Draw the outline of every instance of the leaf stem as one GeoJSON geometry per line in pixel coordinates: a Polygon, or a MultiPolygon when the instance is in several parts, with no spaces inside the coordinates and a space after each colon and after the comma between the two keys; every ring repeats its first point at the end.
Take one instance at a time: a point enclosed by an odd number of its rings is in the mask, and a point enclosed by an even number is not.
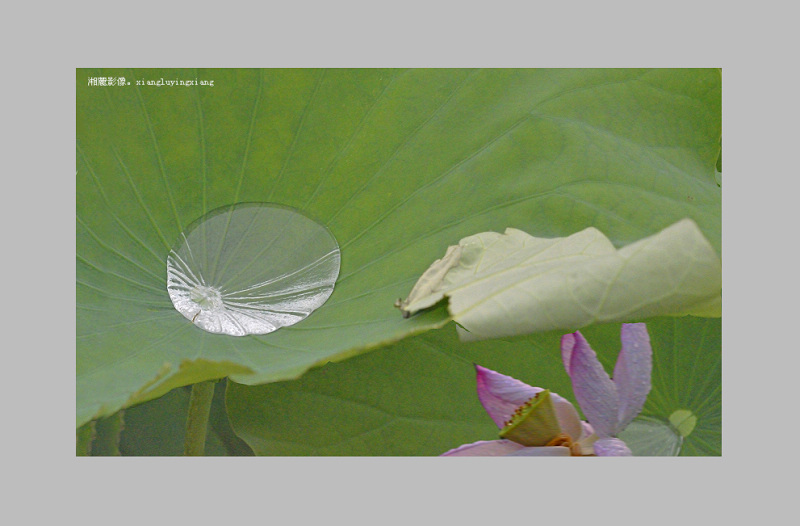
{"type": "Polygon", "coordinates": [[[197,383],[192,386],[189,405],[184,446],[184,456],[204,456],[207,432],[210,410],[214,392],[214,388],[216,380],[197,383]]]}
{"type": "Polygon", "coordinates": [[[96,420],[89,449],[91,456],[121,456],[120,448],[121,436],[125,425],[124,420],[124,410],[121,410],[116,413],[107,417],[96,420]]]}

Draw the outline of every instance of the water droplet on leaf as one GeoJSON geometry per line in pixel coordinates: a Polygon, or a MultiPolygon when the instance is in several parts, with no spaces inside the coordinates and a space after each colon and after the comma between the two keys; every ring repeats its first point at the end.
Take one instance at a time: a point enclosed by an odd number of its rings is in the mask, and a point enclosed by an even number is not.
{"type": "Polygon", "coordinates": [[[325,227],[292,208],[273,204],[245,203],[220,208],[210,212],[190,225],[170,252],[167,261],[167,289],[174,306],[187,319],[208,332],[238,336],[268,333],[303,320],[324,303],[332,293],[340,269],[340,251],[335,238],[325,227]]]}
{"type": "Polygon", "coordinates": [[[635,419],[617,436],[624,441],[635,456],[677,456],[681,449],[683,439],[670,424],[655,417],[641,416],[635,419]]]}

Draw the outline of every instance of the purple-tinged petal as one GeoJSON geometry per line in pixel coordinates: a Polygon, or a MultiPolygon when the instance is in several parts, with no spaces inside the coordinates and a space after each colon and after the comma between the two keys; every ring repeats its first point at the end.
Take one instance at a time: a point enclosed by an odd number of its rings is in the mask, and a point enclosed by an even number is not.
{"type": "Polygon", "coordinates": [[[542,447],[525,447],[515,452],[508,455],[509,456],[572,456],[569,447],[559,446],[544,446],[542,447]]]}
{"type": "Polygon", "coordinates": [[[652,353],[648,332],[644,323],[637,323],[633,324],[623,324],[621,330],[621,337],[622,347],[615,366],[613,380],[616,386],[619,399],[619,405],[618,424],[614,434],[623,430],[641,411],[651,387],[652,353]]]}
{"type": "Polygon", "coordinates": [[[582,421],[581,423],[583,429],[582,438],[585,438],[590,436],[594,434],[594,430],[591,425],[587,422],[582,421]]]}
{"type": "Polygon", "coordinates": [[[544,389],[530,386],[520,381],[476,364],[475,367],[477,376],[476,380],[478,397],[481,403],[498,428],[502,428],[517,408],[529,400],[544,389]]]}
{"type": "Polygon", "coordinates": [[[463,445],[457,448],[448,451],[439,456],[506,456],[525,448],[526,447],[509,440],[495,440],[491,441],[480,441],[463,445]]]}
{"type": "Polygon", "coordinates": [[[570,365],[567,369],[572,381],[574,394],[580,406],[597,435],[602,438],[611,436],[616,432],[618,417],[618,396],[614,384],[598,360],[596,355],[580,332],[574,332],[574,344],[570,352],[570,365]]]}
{"type": "Polygon", "coordinates": [[[632,453],[625,443],[625,442],[617,438],[602,438],[594,442],[594,451],[597,456],[632,456],[632,453]]]}
{"type": "Polygon", "coordinates": [[[562,360],[564,364],[565,369],[568,375],[570,374],[572,349],[573,350],[575,343],[575,334],[567,334],[562,336],[561,341],[561,348],[562,360]]]}

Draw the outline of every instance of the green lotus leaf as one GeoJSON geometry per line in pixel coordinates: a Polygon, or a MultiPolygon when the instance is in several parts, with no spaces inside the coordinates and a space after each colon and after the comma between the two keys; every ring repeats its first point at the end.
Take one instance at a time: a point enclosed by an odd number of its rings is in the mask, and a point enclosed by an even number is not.
{"type": "MultiPolygon", "coordinates": [[[[497,439],[500,432],[478,400],[474,364],[479,364],[538,387],[545,388],[570,400],[580,412],[560,355],[560,331],[537,333],[513,338],[466,342],[460,341],[452,324],[355,358],[314,369],[299,379],[256,386],[249,386],[228,382],[227,405],[233,429],[251,446],[257,455],[337,456],[346,455],[439,455],[464,443],[497,439]]],[[[721,456],[721,318],[654,317],[646,321],[653,349],[652,388],[639,419],[624,433],[636,455],[674,455],[676,447],[681,456],[721,456]],[[696,415],[696,428],[682,439],[672,426],[671,417],[678,410],[696,415]]],[[[607,371],[613,370],[620,347],[620,323],[594,325],[582,331],[607,371]]]]}
{"type": "Polygon", "coordinates": [[[720,74],[718,70],[542,70],[218,69],[204,70],[78,69],[76,79],[77,425],[160,396],[178,386],[228,376],[246,385],[287,380],[332,360],[343,360],[447,323],[449,315],[441,306],[404,320],[392,304],[407,293],[423,271],[455,241],[474,233],[515,228],[539,237],[564,237],[592,225],[618,247],[646,237],[688,216],[719,252],[720,190],[713,175],[720,148],[720,74]],[[331,297],[304,320],[268,334],[243,336],[207,333],[174,309],[167,291],[167,256],[190,225],[215,209],[246,201],[291,207],[327,228],[339,244],[342,264],[331,297]],[[158,79],[201,82],[168,85],[158,79]],[[94,85],[110,77],[122,85],[94,85]]]}

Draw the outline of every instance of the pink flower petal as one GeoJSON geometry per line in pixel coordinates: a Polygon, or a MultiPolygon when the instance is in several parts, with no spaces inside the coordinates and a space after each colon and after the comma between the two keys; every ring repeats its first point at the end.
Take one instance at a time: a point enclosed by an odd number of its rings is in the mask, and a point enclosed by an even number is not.
{"type": "Polygon", "coordinates": [[[590,436],[594,434],[594,431],[592,427],[588,422],[584,422],[582,421],[581,423],[583,428],[583,432],[582,436],[585,438],[590,436]]]}
{"type": "Polygon", "coordinates": [[[565,369],[568,375],[570,374],[572,349],[573,350],[575,343],[575,334],[567,334],[562,336],[561,341],[561,346],[562,360],[564,364],[565,369]]]}
{"type": "Polygon", "coordinates": [[[572,456],[569,447],[559,446],[544,446],[542,447],[525,447],[515,452],[508,455],[509,456],[572,456]]]}
{"type": "MultiPolygon", "coordinates": [[[[567,369],[572,381],[573,391],[580,406],[597,435],[602,438],[609,437],[615,434],[617,430],[618,412],[618,395],[614,384],[598,360],[596,355],[580,332],[575,332],[573,342],[567,341],[567,351],[570,363],[567,369]]],[[[562,338],[562,356],[565,355],[564,340],[562,338]]]]}
{"type": "Polygon", "coordinates": [[[509,455],[523,449],[530,449],[509,440],[495,440],[491,441],[480,441],[464,445],[446,452],[439,456],[504,456],[509,455]]]}
{"type": "Polygon", "coordinates": [[[562,431],[569,435],[575,441],[579,441],[583,434],[583,427],[578,413],[572,403],[556,394],[551,392],[551,399],[555,414],[562,431]]]}
{"type": "MultiPolygon", "coordinates": [[[[502,428],[517,408],[529,400],[544,389],[530,386],[509,376],[501,374],[476,364],[476,379],[478,396],[481,403],[498,428],[502,428]]],[[[551,392],[551,398],[558,421],[562,431],[568,434],[576,441],[582,436],[581,422],[576,409],[569,401],[557,394],[551,392]]]]}
{"type": "Polygon", "coordinates": [[[477,376],[476,380],[478,397],[481,403],[498,428],[502,428],[517,408],[526,402],[544,389],[530,386],[520,381],[476,364],[475,367],[477,376]]]}
{"type": "Polygon", "coordinates": [[[651,387],[652,353],[648,332],[644,323],[636,323],[634,324],[623,324],[621,330],[622,347],[615,366],[613,380],[616,386],[619,399],[619,407],[618,422],[616,432],[622,431],[641,411],[651,387]]]}
{"type": "Polygon", "coordinates": [[[625,443],[625,442],[617,438],[602,438],[593,443],[594,451],[597,456],[632,456],[632,453],[625,443]]]}

